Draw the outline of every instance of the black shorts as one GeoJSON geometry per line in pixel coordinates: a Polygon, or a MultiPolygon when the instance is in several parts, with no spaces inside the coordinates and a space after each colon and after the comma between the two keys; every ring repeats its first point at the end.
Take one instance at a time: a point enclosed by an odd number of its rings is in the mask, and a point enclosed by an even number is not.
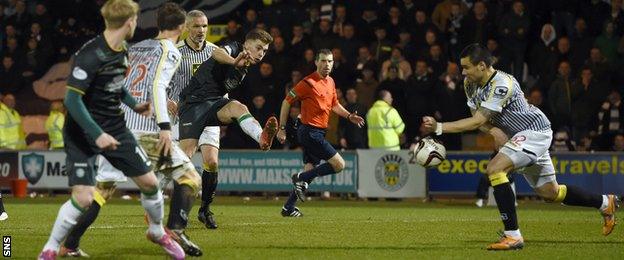
{"type": "Polygon", "coordinates": [[[185,102],[181,103],[179,110],[179,117],[180,121],[179,128],[179,140],[190,139],[198,139],[206,126],[218,126],[222,125],[217,116],[217,112],[232,100],[221,97],[219,98],[211,99],[206,101],[189,103],[185,102]]]}
{"type": "Polygon", "coordinates": [[[329,142],[325,138],[326,130],[303,124],[300,124],[297,129],[297,135],[299,143],[302,147],[303,151],[303,164],[311,163],[315,166],[319,164],[321,159],[327,161],[338,153],[329,142]]]}
{"type": "Polygon", "coordinates": [[[125,176],[131,177],[135,177],[143,175],[151,171],[151,165],[146,154],[141,147],[137,144],[136,140],[130,131],[125,127],[119,131],[109,133],[120,143],[115,151],[103,151],[97,147],[93,141],[87,139],[84,135],[72,133],[64,132],[64,137],[66,157],[66,169],[69,182],[69,186],[80,185],[94,186],[96,182],[95,179],[96,172],[95,167],[95,158],[97,154],[101,154],[116,168],[123,172],[125,176]]]}

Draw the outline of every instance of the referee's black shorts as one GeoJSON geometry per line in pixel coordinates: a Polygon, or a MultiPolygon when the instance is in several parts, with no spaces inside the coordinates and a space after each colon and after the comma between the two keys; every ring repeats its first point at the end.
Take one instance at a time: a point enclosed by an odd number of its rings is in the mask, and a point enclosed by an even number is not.
{"type": "Polygon", "coordinates": [[[300,124],[297,129],[297,136],[299,143],[302,147],[303,151],[303,160],[304,164],[310,163],[315,166],[319,164],[321,160],[327,161],[338,153],[329,142],[325,138],[326,130],[308,125],[304,124],[300,124]]]}

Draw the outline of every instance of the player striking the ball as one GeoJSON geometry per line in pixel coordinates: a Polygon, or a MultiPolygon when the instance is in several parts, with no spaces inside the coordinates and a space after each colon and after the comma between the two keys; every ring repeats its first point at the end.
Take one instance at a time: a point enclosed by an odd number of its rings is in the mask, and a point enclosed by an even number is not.
{"type": "Polygon", "coordinates": [[[506,174],[516,170],[522,173],[535,192],[547,201],[574,206],[594,207],[599,210],[604,219],[602,232],[605,236],[611,233],[615,225],[615,214],[618,198],[614,195],[604,195],[590,194],[575,186],[559,185],[556,180],[555,171],[548,150],[552,140],[552,133],[550,121],[539,109],[527,103],[519,84],[513,76],[493,68],[494,59],[489,51],[478,44],[473,44],[466,47],[461,54],[462,73],[465,77],[464,86],[468,100],[467,104],[471,109],[472,117],[450,122],[440,123],[428,116],[423,118],[423,126],[427,132],[439,135],[446,133],[458,133],[478,129],[488,132],[500,140],[502,135],[511,137],[488,164],[486,172],[494,190],[494,194],[505,229],[504,233],[499,241],[488,246],[487,250],[510,250],[523,248],[524,241],[519,229],[515,205],[515,197],[506,174]]]}
{"type": "MultiPolygon", "coordinates": [[[[180,97],[179,113],[180,125],[180,145],[184,152],[191,158],[197,149],[198,144],[210,144],[211,142],[199,143],[202,134],[206,126],[217,126],[237,122],[245,133],[257,141],[262,150],[269,150],[277,130],[278,123],[276,117],[269,117],[263,129],[250,113],[247,107],[238,101],[223,96],[241,85],[242,81],[246,75],[248,66],[260,62],[264,57],[273,38],[265,30],[255,29],[246,34],[244,44],[236,42],[230,42],[223,46],[230,56],[237,57],[243,52],[246,66],[238,67],[220,63],[213,57],[202,63],[194,74],[188,86],[182,90],[180,97]]],[[[200,221],[208,223],[205,217],[209,210],[205,208],[200,211],[200,221]]],[[[216,188],[216,178],[214,184],[216,188]]]]}

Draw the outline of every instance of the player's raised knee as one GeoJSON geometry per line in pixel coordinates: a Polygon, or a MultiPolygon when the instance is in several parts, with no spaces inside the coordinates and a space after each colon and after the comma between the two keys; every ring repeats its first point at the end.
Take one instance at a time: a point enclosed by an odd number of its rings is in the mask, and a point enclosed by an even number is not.
{"type": "Polygon", "coordinates": [[[116,186],[114,182],[98,182],[96,186],[96,192],[99,193],[103,200],[107,201],[108,200],[112,197],[116,189],[116,186]]]}

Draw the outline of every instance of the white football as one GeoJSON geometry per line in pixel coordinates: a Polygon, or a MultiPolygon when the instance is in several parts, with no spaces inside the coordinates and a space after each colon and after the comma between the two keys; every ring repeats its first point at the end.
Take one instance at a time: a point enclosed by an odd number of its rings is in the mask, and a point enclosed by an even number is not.
{"type": "Polygon", "coordinates": [[[445,160],[446,156],[446,148],[438,141],[430,137],[425,137],[418,142],[413,148],[412,153],[416,162],[424,167],[433,167],[438,166],[441,162],[445,160]]]}

